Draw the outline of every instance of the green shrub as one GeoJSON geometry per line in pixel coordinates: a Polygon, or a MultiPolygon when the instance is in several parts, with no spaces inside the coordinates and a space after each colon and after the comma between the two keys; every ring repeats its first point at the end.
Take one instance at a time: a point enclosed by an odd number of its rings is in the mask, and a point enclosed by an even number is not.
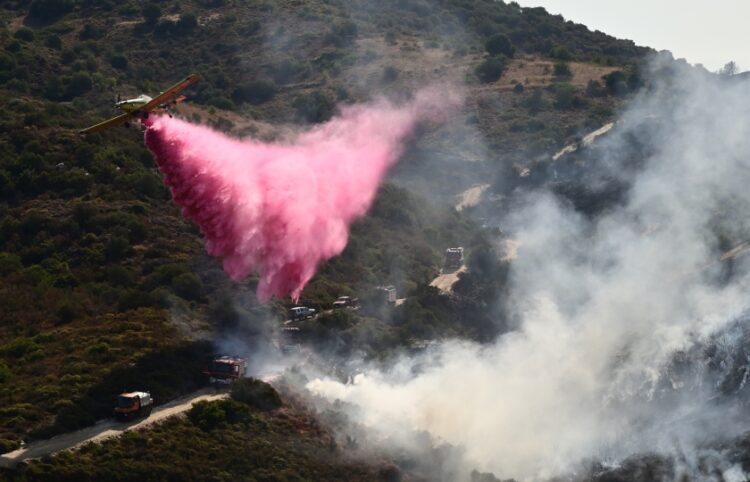
{"type": "Polygon", "coordinates": [[[282,401],[277,391],[270,385],[262,381],[251,378],[243,378],[235,382],[231,388],[231,395],[232,399],[247,404],[260,410],[272,410],[278,408],[282,405],[282,401]]]}
{"type": "Polygon", "coordinates": [[[104,248],[104,254],[107,261],[114,262],[124,259],[129,253],[131,248],[128,239],[118,236],[113,236],[107,243],[104,248]]]}
{"type": "Polygon", "coordinates": [[[172,288],[177,295],[187,300],[199,300],[202,296],[203,290],[203,286],[199,278],[193,273],[184,273],[179,275],[172,280],[172,288]]]}
{"type": "Polygon", "coordinates": [[[0,275],[5,276],[12,274],[17,273],[23,270],[23,265],[22,265],[20,257],[14,254],[10,253],[6,253],[2,252],[4,253],[0,253],[0,275]]]}
{"type": "Polygon", "coordinates": [[[175,27],[177,32],[183,34],[187,34],[191,32],[198,26],[198,22],[196,16],[191,13],[182,14],[175,27]]]}
{"type": "Polygon", "coordinates": [[[70,303],[66,301],[61,304],[56,311],[56,315],[60,323],[68,323],[74,320],[78,315],[76,308],[70,303]]]}
{"type": "Polygon", "coordinates": [[[194,404],[188,413],[188,417],[191,422],[203,430],[208,431],[213,429],[225,423],[227,419],[226,414],[221,404],[213,402],[204,401],[200,401],[194,404]]]}
{"type": "Polygon", "coordinates": [[[30,5],[29,10],[29,17],[33,20],[45,22],[50,22],[59,18],[72,10],[74,6],[74,0],[33,0],[30,5]]]}
{"type": "Polygon", "coordinates": [[[161,16],[161,8],[157,5],[153,3],[149,3],[144,5],[141,11],[142,16],[147,24],[155,24],[161,16]]]}
{"type": "Polygon", "coordinates": [[[14,38],[27,42],[32,42],[34,39],[34,33],[31,29],[24,27],[20,27],[14,34],[14,38]]]}
{"type": "Polygon", "coordinates": [[[237,104],[247,103],[256,104],[261,104],[273,98],[276,93],[277,89],[276,85],[272,82],[267,80],[257,80],[239,86],[232,92],[232,100],[237,104]]]}
{"type": "Polygon", "coordinates": [[[569,61],[573,60],[573,56],[568,49],[564,46],[556,46],[550,50],[549,55],[552,58],[557,59],[561,61],[569,61]]]}
{"type": "Polygon", "coordinates": [[[556,62],[554,66],[554,76],[562,78],[568,78],[572,77],[572,72],[569,66],[566,62],[556,62]]]}
{"type": "Polygon", "coordinates": [[[63,83],[64,87],[63,96],[65,100],[69,100],[75,97],[82,95],[91,90],[93,83],[91,78],[87,72],[77,72],[71,76],[63,77],[63,83]]]}
{"type": "Polygon", "coordinates": [[[554,104],[555,108],[562,110],[570,109],[573,105],[574,97],[574,89],[572,85],[566,83],[557,85],[555,89],[555,100],[554,104]]]}
{"type": "Polygon", "coordinates": [[[503,56],[496,56],[487,59],[478,65],[475,71],[475,73],[479,80],[484,83],[489,83],[497,81],[501,77],[505,70],[507,65],[507,59],[503,56]]]}
{"type": "Polygon", "coordinates": [[[400,71],[396,67],[390,66],[386,66],[383,72],[383,78],[384,82],[390,83],[395,81],[399,77],[400,71]]]}
{"type": "Polygon", "coordinates": [[[0,362],[0,384],[7,382],[10,378],[12,374],[10,368],[4,363],[0,362]]]}
{"type": "Polygon", "coordinates": [[[293,105],[298,115],[302,120],[313,123],[323,122],[327,120],[333,115],[334,105],[333,99],[324,91],[315,91],[298,97],[294,100],[293,105]]]}
{"type": "Polygon", "coordinates": [[[82,40],[86,40],[99,39],[103,37],[105,33],[104,29],[94,24],[86,23],[79,34],[79,38],[82,40]]]}
{"type": "Polygon", "coordinates": [[[489,38],[485,44],[486,51],[492,56],[502,55],[508,57],[513,57],[515,50],[507,36],[503,34],[499,33],[489,38]]]}
{"type": "Polygon", "coordinates": [[[118,54],[110,57],[110,63],[112,67],[120,70],[126,70],[128,66],[127,58],[124,55],[118,54]]]}

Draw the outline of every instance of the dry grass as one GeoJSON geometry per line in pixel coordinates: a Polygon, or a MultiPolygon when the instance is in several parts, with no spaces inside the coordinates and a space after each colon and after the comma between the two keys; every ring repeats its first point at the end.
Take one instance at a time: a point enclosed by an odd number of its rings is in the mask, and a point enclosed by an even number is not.
{"type": "MultiPolygon", "coordinates": [[[[514,59],[502,77],[495,85],[504,90],[510,90],[514,88],[515,84],[520,83],[527,87],[544,87],[559,81],[554,74],[554,61],[534,56],[527,56],[514,59]]],[[[618,69],[618,67],[611,67],[588,63],[570,62],[569,67],[572,73],[572,77],[566,81],[577,87],[585,87],[590,80],[601,81],[602,77],[618,69]]]]}

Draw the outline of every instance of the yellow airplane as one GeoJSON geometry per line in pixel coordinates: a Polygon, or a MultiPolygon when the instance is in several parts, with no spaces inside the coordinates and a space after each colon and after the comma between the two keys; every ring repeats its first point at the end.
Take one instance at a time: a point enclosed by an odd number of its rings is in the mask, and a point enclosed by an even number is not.
{"type": "Polygon", "coordinates": [[[124,113],[118,116],[79,131],[82,135],[90,134],[122,124],[126,123],[133,118],[138,118],[147,119],[150,111],[168,111],[177,104],[185,100],[184,96],[177,97],[178,93],[199,80],[198,74],[192,74],[187,77],[156,97],[152,98],[143,94],[135,98],[120,101],[119,98],[114,107],[121,109],[124,113]]]}

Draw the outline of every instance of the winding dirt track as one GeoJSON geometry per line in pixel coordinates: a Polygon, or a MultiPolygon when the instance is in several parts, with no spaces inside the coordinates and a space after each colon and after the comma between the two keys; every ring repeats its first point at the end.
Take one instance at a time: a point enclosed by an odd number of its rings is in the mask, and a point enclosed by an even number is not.
{"type": "Polygon", "coordinates": [[[227,397],[227,393],[214,393],[214,389],[203,389],[155,408],[149,418],[127,422],[118,422],[112,419],[101,420],[94,425],[77,431],[59,435],[50,439],[37,441],[15,451],[0,455],[0,467],[11,467],[25,460],[37,458],[78,447],[91,442],[100,442],[128,431],[148,426],[168,418],[185,412],[191,408],[192,404],[203,400],[208,401],[216,400],[227,397]]]}

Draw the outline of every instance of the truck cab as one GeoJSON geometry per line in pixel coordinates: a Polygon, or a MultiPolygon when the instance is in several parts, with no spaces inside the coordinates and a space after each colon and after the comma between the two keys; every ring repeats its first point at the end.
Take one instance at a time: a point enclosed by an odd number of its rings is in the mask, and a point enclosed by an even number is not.
{"type": "Polygon", "coordinates": [[[213,359],[206,370],[202,371],[208,378],[209,383],[230,384],[239,379],[245,376],[247,368],[247,360],[236,356],[221,356],[213,359]]]}
{"type": "Polygon", "coordinates": [[[114,409],[115,417],[120,420],[125,420],[142,417],[148,417],[152,411],[153,405],[153,399],[149,392],[134,391],[136,392],[128,392],[120,394],[117,399],[117,403],[114,409]]]}

